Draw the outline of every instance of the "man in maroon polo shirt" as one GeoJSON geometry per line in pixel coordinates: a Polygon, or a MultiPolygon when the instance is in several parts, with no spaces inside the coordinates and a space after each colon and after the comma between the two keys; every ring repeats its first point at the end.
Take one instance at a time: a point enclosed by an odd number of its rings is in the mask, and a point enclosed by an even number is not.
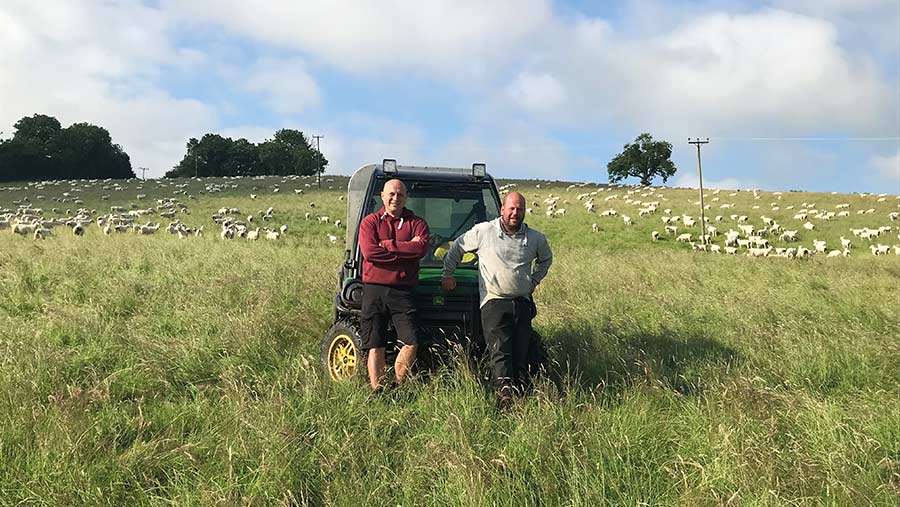
{"type": "Polygon", "coordinates": [[[360,224],[358,237],[363,259],[363,294],[360,321],[362,348],[368,351],[367,367],[370,385],[375,393],[384,389],[386,364],[385,354],[387,323],[391,320],[397,332],[397,338],[403,345],[394,364],[394,386],[402,383],[415,359],[419,340],[419,332],[412,290],[418,284],[419,260],[425,256],[430,237],[428,226],[424,219],[405,208],[407,193],[405,185],[399,179],[392,179],[385,183],[381,196],[384,205],[382,209],[366,216],[360,224]]]}

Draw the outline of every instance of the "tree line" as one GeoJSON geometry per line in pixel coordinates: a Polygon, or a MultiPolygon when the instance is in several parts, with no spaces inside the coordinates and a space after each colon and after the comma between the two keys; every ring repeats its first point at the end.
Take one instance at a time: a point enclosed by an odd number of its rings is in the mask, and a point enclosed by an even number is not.
{"type": "MultiPolygon", "coordinates": [[[[113,143],[111,136],[105,128],[87,123],[76,123],[64,128],[55,117],[41,114],[21,118],[14,125],[14,133],[10,139],[0,139],[0,181],[37,181],[71,179],[127,179],[136,177],[129,156],[120,145],[113,143]]],[[[276,131],[273,138],[257,144],[242,139],[233,140],[210,132],[199,139],[192,138],[187,142],[185,155],[177,165],[165,174],[166,177],[286,175],[312,175],[324,170],[328,163],[318,150],[313,149],[302,132],[290,128],[276,131]]]]}
{"type": "MultiPolygon", "coordinates": [[[[77,179],[136,178],[129,157],[119,145],[113,143],[110,134],[105,128],[86,123],[75,123],[64,129],[56,118],[41,114],[21,118],[14,126],[15,132],[10,139],[0,140],[0,181],[77,179]]],[[[277,175],[313,175],[323,170],[329,163],[320,152],[312,147],[303,132],[292,129],[280,129],[269,140],[256,144],[242,138],[236,140],[209,132],[199,139],[192,138],[187,142],[185,154],[179,163],[165,174],[166,178],[277,175]]],[[[671,159],[672,145],[665,141],[654,141],[650,134],[642,133],[607,164],[609,182],[616,183],[631,177],[639,178],[641,185],[649,185],[655,177],[661,177],[664,183],[677,171],[671,159]]]]}
{"type": "Polygon", "coordinates": [[[282,129],[277,131],[272,139],[256,144],[250,142],[243,138],[235,140],[212,133],[205,134],[201,139],[190,138],[186,146],[186,153],[180,162],[164,175],[168,178],[184,177],[283,175],[312,175],[324,170],[328,162],[319,151],[311,147],[305,135],[300,131],[289,129],[282,129]]]}
{"type": "Polygon", "coordinates": [[[10,139],[0,140],[0,181],[78,179],[135,178],[129,157],[118,144],[113,143],[109,133],[106,129],[87,123],[76,123],[64,128],[56,118],[40,114],[20,119],[14,126],[15,132],[10,139]]]}

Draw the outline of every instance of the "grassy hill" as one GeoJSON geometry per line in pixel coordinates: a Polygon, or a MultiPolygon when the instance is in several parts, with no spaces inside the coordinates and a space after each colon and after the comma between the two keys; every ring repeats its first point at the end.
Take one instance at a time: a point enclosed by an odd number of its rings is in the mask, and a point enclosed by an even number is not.
{"type": "MultiPolygon", "coordinates": [[[[309,179],[266,178],[153,181],[74,183],[0,186],[0,210],[29,203],[49,219],[84,206],[108,214],[110,206],[145,208],[165,197],[179,198],[189,209],[176,218],[207,233],[182,239],[167,233],[106,235],[94,224],[79,238],[61,225],[44,241],[0,231],[0,505],[512,505],[897,505],[900,486],[900,255],[874,256],[850,228],[894,226],[871,243],[899,244],[897,227],[887,214],[900,210],[896,196],[797,193],[706,191],[707,215],[721,232],[737,226],[728,215],[740,214],[760,228],[763,214],[800,233],[800,243],[811,249],[813,238],[839,249],[841,235],[854,240],[851,257],[759,258],[698,253],[667,235],[654,243],[650,231],[663,232],[663,209],[700,218],[697,190],[572,187],[564,183],[516,182],[534,210],[527,223],[548,234],[556,262],[536,295],[539,311],[535,324],[549,345],[555,372],[508,414],[499,415],[477,377],[462,364],[412,386],[396,399],[369,400],[362,383],[332,384],[321,379],[318,346],[332,319],[331,302],[343,253],[343,229],[305,217],[306,212],[344,219],[346,178],[334,177],[318,191],[309,179]],[[243,217],[273,207],[273,218],[262,226],[289,226],[279,241],[221,240],[210,216],[222,207],[238,207],[243,217]],[[840,211],[848,203],[849,216],[813,222],[816,228],[807,232],[793,217],[800,208],[840,211]],[[588,213],[576,196],[594,191],[597,210],[617,209],[618,217],[588,213]],[[542,201],[553,193],[566,215],[548,218],[542,201]],[[637,216],[643,201],[660,201],[656,214],[637,216]]],[[[139,219],[165,224],[170,220],[151,215],[139,219]]],[[[776,247],[796,246],[769,237],[776,247]]]]}

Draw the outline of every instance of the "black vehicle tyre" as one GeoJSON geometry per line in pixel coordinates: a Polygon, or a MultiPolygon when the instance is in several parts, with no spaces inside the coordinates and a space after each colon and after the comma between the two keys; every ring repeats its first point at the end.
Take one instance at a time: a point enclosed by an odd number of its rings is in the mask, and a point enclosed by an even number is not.
{"type": "Polygon", "coordinates": [[[337,382],[347,381],[358,377],[365,378],[367,374],[366,369],[366,362],[367,356],[366,351],[361,349],[361,342],[358,327],[351,322],[340,320],[332,325],[322,342],[321,349],[321,356],[322,366],[327,379],[337,382]]]}

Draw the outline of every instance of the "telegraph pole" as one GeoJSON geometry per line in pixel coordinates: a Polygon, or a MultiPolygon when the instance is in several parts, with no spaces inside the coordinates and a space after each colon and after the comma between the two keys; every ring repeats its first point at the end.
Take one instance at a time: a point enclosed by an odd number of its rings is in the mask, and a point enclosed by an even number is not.
{"type": "Polygon", "coordinates": [[[322,170],[321,161],[321,154],[319,142],[325,136],[321,135],[315,135],[311,136],[316,140],[316,148],[318,155],[318,163],[319,167],[317,169],[317,185],[321,190],[321,174],[322,170]]]}
{"type": "Polygon", "coordinates": [[[138,168],[142,171],[142,180],[145,180],[145,174],[148,169],[149,168],[143,167],[138,168]]]}
{"type": "Polygon", "coordinates": [[[699,137],[695,139],[688,138],[688,143],[691,144],[696,145],[697,152],[699,183],[700,198],[701,230],[701,243],[705,243],[706,227],[703,192],[702,179],[701,154],[701,144],[709,144],[709,137],[701,141],[699,137]]]}

